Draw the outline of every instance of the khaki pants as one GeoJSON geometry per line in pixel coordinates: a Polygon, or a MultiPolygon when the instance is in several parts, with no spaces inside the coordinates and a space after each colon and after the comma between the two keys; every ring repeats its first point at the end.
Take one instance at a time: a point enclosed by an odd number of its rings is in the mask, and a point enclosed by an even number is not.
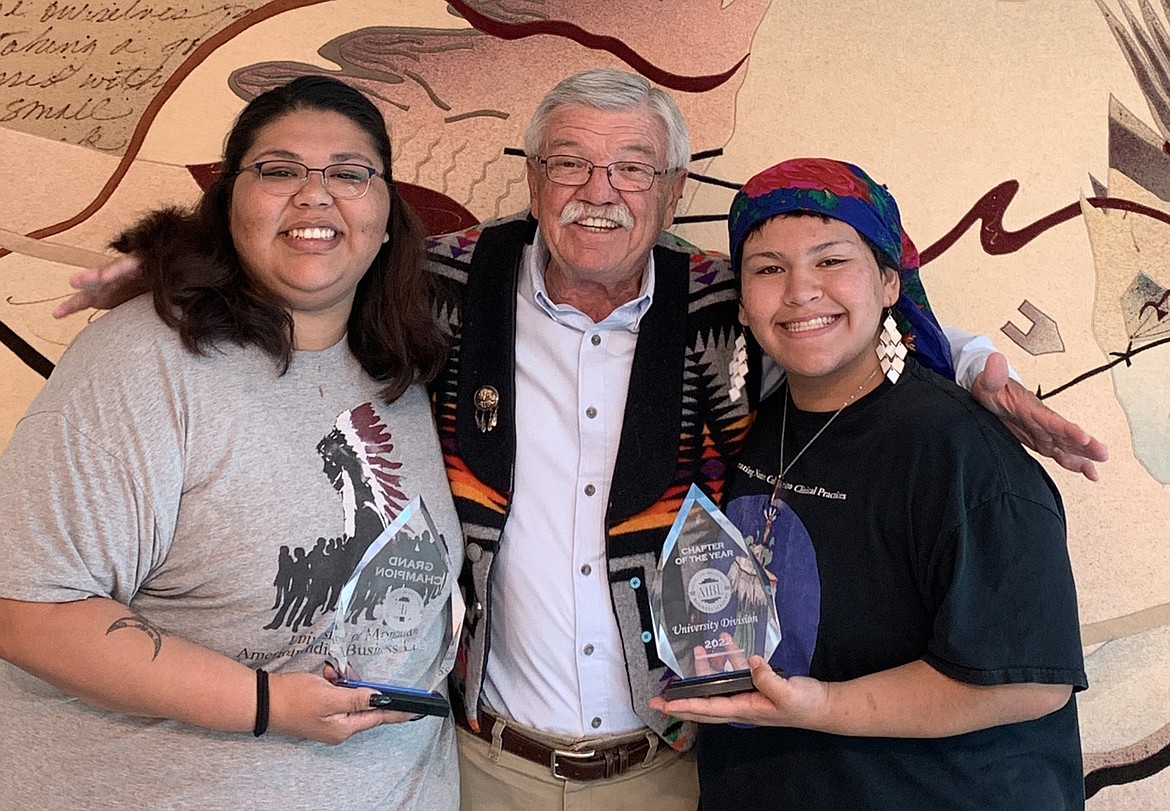
{"type": "Polygon", "coordinates": [[[534,763],[505,751],[500,751],[498,762],[491,759],[491,744],[457,727],[462,811],[633,811],[697,811],[699,790],[694,750],[681,754],[663,744],[649,766],[634,765],[623,774],[610,778],[584,782],[562,780],[554,777],[549,766],[534,763]]]}

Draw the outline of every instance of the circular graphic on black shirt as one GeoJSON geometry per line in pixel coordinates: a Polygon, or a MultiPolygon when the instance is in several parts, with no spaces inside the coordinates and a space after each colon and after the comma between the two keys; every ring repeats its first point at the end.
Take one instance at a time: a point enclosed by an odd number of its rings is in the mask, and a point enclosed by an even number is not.
{"type": "Polygon", "coordinates": [[[810,535],[798,516],[783,501],[779,502],[778,512],[773,522],[769,539],[759,539],[765,524],[765,511],[770,495],[756,494],[733,498],[724,513],[740,530],[749,548],[761,561],[776,591],[776,604],[783,638],[770,661],[773,666],[782,667],[787,675],[808,675],[816,643],[820,618],[821,586],[815,551],[810,535]]]}

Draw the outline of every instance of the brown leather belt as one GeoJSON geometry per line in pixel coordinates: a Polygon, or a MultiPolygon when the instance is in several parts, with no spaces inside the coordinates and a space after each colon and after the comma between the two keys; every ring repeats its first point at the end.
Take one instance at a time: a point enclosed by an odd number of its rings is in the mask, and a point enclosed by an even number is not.
{"type": "Polygon", "coordinates": [[[659,743],[656,735],[650,731],[642,738],[610,747],[579,750],[558,748],[526,736],[493,714],[482,709],[479,714],[480,730],[475,730],[470,726],[460,700],[453,695],[452,708],[457,726],[485,741],[495,744],[494,731],[500,721],[504,724],[499,733],[500,748],[514,755],[549,768],[554,777],[562,780],[589,781],[613,777],[622,774],[634,765],[647,765],[656,753],[659,743]]]}

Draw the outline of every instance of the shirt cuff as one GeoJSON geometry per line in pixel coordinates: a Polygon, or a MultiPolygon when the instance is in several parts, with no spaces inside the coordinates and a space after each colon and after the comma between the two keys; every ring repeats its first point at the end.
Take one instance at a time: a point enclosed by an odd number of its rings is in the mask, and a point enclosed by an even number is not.
{"type": "MultiPolygon", "coordinates": [[[[988,337],[971,333],[955,327],[943,326],[943,331],[951,347],[952,359],[956,374],[956,382],[970,391],[974,380],[983,369],[989,355],[997,351],[993,343],[988,337]]],[[[1009,362],[1008,366],[1010,378],[1022,383],[1020,376],[1009,362]]]]}

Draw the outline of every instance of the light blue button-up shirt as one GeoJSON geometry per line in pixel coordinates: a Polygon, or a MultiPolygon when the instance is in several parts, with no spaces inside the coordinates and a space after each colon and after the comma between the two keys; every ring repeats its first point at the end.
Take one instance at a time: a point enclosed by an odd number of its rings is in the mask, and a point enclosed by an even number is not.
{"type": "Polygon", "coordinates": [[[491,643],[483,694],[490,708],[524,725],[572,738],[614,735],[643,728],[632,705],[619,629],[611,604],[605,557],[605,520],[639,325],[653,301],[654,263],[651,255],[639,294],[598,323],[577,308],[550,300],[543,276],[550,256],[539,235],[524,255],[517,292],[516,383],[517,444],[513,499],[493,573],[491,643]]]}

